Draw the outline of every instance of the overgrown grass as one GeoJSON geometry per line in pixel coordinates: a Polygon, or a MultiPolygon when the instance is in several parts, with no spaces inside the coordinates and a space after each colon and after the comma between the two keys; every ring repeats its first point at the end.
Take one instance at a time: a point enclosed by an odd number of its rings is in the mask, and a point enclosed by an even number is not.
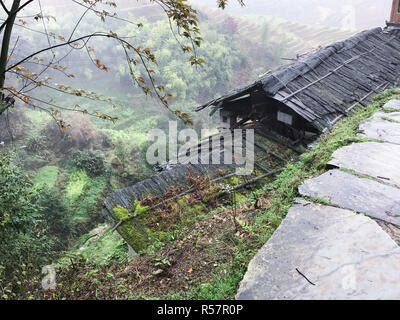
{"type": "MultiPolygon", "coordinates": [[[[102,177],[96,177],[91,179],[91,180],[84,198],[78,203],[74,211],[74,214],[72,219],[74,223],[87,222],[91,220],[93,214],[97,214],[96,210],[98,209],[97,204],[107,184],[106,178],[102,177]]],[[[82,186],[82,183],[79,185],[82,186]]]]}
{"type": "Polygon", "coordinates": [[[81,237],[74,249],[77,251],[92,264],[102,266],[106,265],[112,261],[110,260],[115,260],[119,261],[127,258],[128,253],[127,246],[125,242],[119,234],[118,232],[111,233],[110,226],[106,225],[102,225],[87,234],[81,237]],[[92,238],[99,230],[104,233],[97,239],[92,238]],[[106,229],[106,231],[101,231],[101,229],[106,229]]]}
{"type": "Polygon", "coordinates": [[[100,239],[88,247],[83,249],[83,255],[90,263],[101,266],[108,265],[112,260],[117,261],[122,261],[128,258],[128,251],[127,246],[125,242],[122,238],[117,232],[111,233],[111,230],[108,230],[100,239]]]}
{"type": "Polygon", "coordinates": [[[383,116],[380,118],[386,121],[388,121],[394,123],[399,123],[400,125],[400,121],[394,119],[384,116],[383,116]]]}
{"type": "Polygon", "coordinates": [[[45,186],[50,187],[50,188],[55,186],[57,181],[59,169],[57,166],[44,166],[39,170],[34,179],[34,182],[35,186],[45,186]]]}
{"type": "Polygon", "coordinates": [[[83,196],[85,191],[90,187],[91,183],[91,179],[89,178],[84,170],[78,170],[73,172],[70,176],[68,183],[65,189],[64,195],[65,199],[68,204],[68,205],[73,206],[81,196],[83,196]]]}

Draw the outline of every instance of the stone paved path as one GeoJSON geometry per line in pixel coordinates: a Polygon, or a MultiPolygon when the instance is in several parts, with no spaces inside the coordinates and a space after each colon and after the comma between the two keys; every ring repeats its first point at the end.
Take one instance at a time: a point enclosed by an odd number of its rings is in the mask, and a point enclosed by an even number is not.
{"type": "MultiPolygon", "coordinates": [[[[338,167],[318,177],[305,181],[298,189],[301,195],[320,200],[324,205],[299,200],[289,211],[287,216],[271,238],[256,255],[249,265],[248,270],[240,286],[236,299],[400,299],[400,248],[395,241],[400,233],[400,151],[400,121],[400,112],[378,112],[371,120],[365,121],[360,125],[360,136],[381,141],[357,143],[341,148],[334,153],[330,165],[338,167]]],[[[400,109],[400,100],[392,100],[383,109],[400,109]]]]}

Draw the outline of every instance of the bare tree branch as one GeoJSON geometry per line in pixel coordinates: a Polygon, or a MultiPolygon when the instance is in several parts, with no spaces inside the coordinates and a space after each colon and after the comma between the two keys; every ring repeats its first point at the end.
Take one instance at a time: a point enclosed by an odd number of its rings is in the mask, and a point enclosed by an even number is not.
{"type": "MultiPolygon", "coordinates": [[[[71,1],[85,8],[89,9],[95,13],[95,14],[100,15],[103,13],[97,10],[93,9],[93,6],[88,6],[75,0],[73,0],[71,1]]],[[[115,15],[108,15],[107,17],[118,20],[124,22],[130,23],[131,24],[135,24],[136,26],[136,23],[132,21],[122,18],[119,17],[115,15]]]]}
{"type": "Polygon", "coordinates": [[[15,19],[16,14],[22,10],[28,5],[34,1],[35,0],[29,0],[21,6],[19,6],[20,2],[21,1],[18,1],[14,0],[13,5],[14,7],[14,3],[17,2],[18,2],[18,8],[17,6],[14,13],[13,7],[11,10],[8,17],[4,23],[0,26],[0,33],[3,29],[11,19],[14,21],[15,19]],[[11,17],[15,16],[13,20],[11,17]]]}
{"type": "Polygon", "coordinates": [[[7,8],[2,0],[0,0],[0,3],[5,12],[6,12],[9,16],[10,12],[7,8]]]}
{"type": "MultiPolygon", "coordinates": [[[[88,35],[83,36],[75,39],[70,40],[60,44],[50,46],[43,49],[37,51],[27,56],[11,66],[6,69],[5,72],[7,72],[11,70],[17,66],[21,64],[35,56],[41,53],[54,49],[66,46],[73,43],[78,42],[85,39],[96,37],[105,37],[109,38],[113,37],[109,34],[100,32],[99,33],[95,33],[88,35]]],[[[0,75],[1,77],[1,72],[0,75]]]]}

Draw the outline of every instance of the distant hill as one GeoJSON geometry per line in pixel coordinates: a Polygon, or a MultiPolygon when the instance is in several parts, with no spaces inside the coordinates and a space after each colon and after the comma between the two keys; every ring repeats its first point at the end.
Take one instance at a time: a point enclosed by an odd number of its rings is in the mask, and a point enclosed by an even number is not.
{"type": "MultiPolygon", "coordinates": [[[[292,21],[310,24],[321,24],[327,26],[349,29],[355,29],[360,30],[385,25],[385,20],[389,19],[392,0],[295,0],[245,0],[246,8],[241,8],[236,0],[230,0],[229,5],[225,11],[236,14],[245,15],[251,14],[264,15],[270,15],[286,19],[292,21]]],[[[117,0],[118,11],[122,11],[131,12],[133,8],[140,8],[137,13],[143,10],[143,6],[149,6],[149,0],[117,0]]],[[[60,0],[42,0],[43,5],[47,8],[50,4],[53,13],[69,8],[73,5],[70,1],[60,0]]],[[[216,8],[216,0],[190,0],[191,3],[216,8]]],[[[162,12],[160,10],[156,10],[155,16],[162,12]]]]}
{"type": "MultiPolygon", "coordinates": [[[[327,0],[323,1],[317,0],[245,0],[246,7],[242,8],[238,5],[236,0],[229,0],[229,7],[225,10],[238,14],[247,14],[270,15],[308,24],[320,24],[342,28],[349,28],[350,25],[359,30],[371,28],[377,26],[381,26],[385,24],[385,20],[389,19],[392,0],[327,0]]],[[[209,6],[215,6],[216,0],[199,0],[196,2],[209,6]]]]}
{"type": "Polygon", "coordinates": [[[247,84],[259,76],[284,64],[292,62],[292,60],[301,55],[316,50],[321,47],[326,46],[332,43],[346,39],[353,35],[357,31],[343,29],[321,25],[308,24],[268,15],[263,16],[254,14],[242,15],[237,15],[216,8],[198,4],[197,7],[199,13],[200,21],[205,24],[216,26],[221,33],[232,35],[238,44],[242,53],[247,57],[247,64],[241,67],[236,68],[231,85],[235,87],[247,84]]]}

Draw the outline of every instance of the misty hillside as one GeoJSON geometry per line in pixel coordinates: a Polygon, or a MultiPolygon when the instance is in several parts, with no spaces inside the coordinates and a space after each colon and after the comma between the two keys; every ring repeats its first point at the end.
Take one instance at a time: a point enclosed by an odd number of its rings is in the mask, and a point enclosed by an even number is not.
{"type": "MultiPolygon", "coordinates": [[[[328,0],[324,1],[316,0],[251,0],[245,1],[247,7],[241,8],[237,3],[237,1],[233,0],[229,2],[227,10],[241,15],[246,14],[271,15],[284,18],[289,20],[312,24],[320,24],[344,28],[352,28],[353,26],[357,29],[365,29],[384,25],[385,21],[389,19],[392,2],[392,0],[328,0]]],[[[211,6],[215,5],[215,0],[198,0],[199,3],[205,4],[211,6]]]]}

